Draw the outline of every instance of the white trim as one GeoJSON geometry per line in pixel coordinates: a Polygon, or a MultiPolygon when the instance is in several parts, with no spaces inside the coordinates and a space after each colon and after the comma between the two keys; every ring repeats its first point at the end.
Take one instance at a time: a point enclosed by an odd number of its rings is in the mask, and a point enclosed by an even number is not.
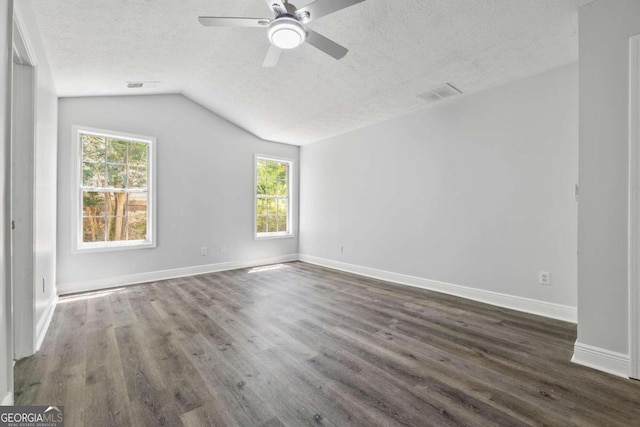
{"type": "Polygon", "coordinates": [[[12,100],[11,109],[12,116],[10,157],[13,165],[16,158],[25,159],[26,163],[22,164],[18,179],[16,168],[9,168],[11,178],[10,207],[11,219],[21,218],[22,226],[11,232],[11,264],[10,268],[12,309],[12,353],[14,358],[30,356],[35,352],[35,297],[36,287],[34,274],[35,270],[35,240],[35,147],[37,136],[37,102],[38,66],[34,50],[25,30],[24,20],[20,11],[16,7],[13,11],[13,46],[14,56],[20,60],[15,64],[29,70],[18,76],[13,68],[12,83],[12,90],[16,90],[16,83],[21,84],[25,102],[16,109],[12,100]],[[16,135],[20,135],[23,140],[20,150],[16,150],[16,135]],[[21,194],[22,203],[16,203],[16,194],[21,194]],[[17,281],[25,285],[16,287],[17,281]],[[23,120],[14,120],[19,116],[23,120]],[[16,278],[16,271],[21,272],[16,278]],[[22,333],[16,334],[17,328],[22,333]],[[23,237],[22,241],[16,237],[23,237]],[[25,85],[26,79],[30,80],[25,85]]]}
{"type": "Polygon", "coordinates": [[[98,290],[121,286],[125,286],[154,281],[197,275],[229,270],[295,261],[299,258],[297,254],[289,254],[285,255],[258,259],[226,262],[164,270],[95,280],[76,282],[58,283],[57,287],[59,295],[81,292],[98,290]]]}
{"type": "Polygon", "coordinates": [[[254,177],[253,196],[253,228],[254,240],[264,240],[288,238],[293,238],[296,236],[295,231],[296,218],[294,218],[295,192],[295,160],[290,158],[270,155],[266,155],[254,153],[254,162],[253,173],[254,177]],[[289,163],[288,180],[288,232],[257,233],[257,165],[258,159],[270,160],[278,162],[289,163]]]}
{"type": "Polygon", "coordinates": [[[2,401],[0,404],[0,406],[13,406],[14,404],[14,396],[12,392],[8,392],[2,400],[2,401]]]}
{"type": "Polygon", "coordinates": [[[629,134],[629,217],[628,266],[629,270],[628,274],[629,280],[628,286],[629,334],[629,363],[628,370],[631,378],[640,378],[640,265],[638,260],[640,255],[640,117],[640,35],[630,38],[630,78],[629,82],[630,92],[629,121],[630,125],[629,134]]]}
{"type": "MultiPolygon", "coordinates": [[[[8,12],[4,20],[10,25],[0,25],[0,32],[4,29],[6,38],[6,46],[0,47],[3,52],[10,55],[2,60],[4,64],[3,68],[6,72],[5,81],[0,81],[0,86],[4,85],[5,98],[0,102],[4,102],[4,113],[0,117],[0,148],[5,153],[2,166],[5,179],[5,188],[9,189],[9,197],[4,196],[6,206],[2,207],[4,211],[0,216],[5,223],[1,225],[4,235],[10,236],[11,230],[7,225],[11,219],[10,213],[12,208],[11,192],[12,186],[10,182],[13,165],[11,161],[12,149],[12,110],[13,106],[12,93],[12,65],[13,47],[10,43],[13,39],[13,32],[16,16],[13,2],[5,3],[2,10],[8,12]],[[4,49],[10,49],[9,53],[4,49]]],[[[4,297],[5,306],[0,308],[2,312],[1,320],[6,324],[0,326],[5,329],[4,341],[0,346],[0,352],[4,352],[5,365],[0,367],[0,377],[5,377],[7,389],[1,392],[8,393],[2,397],[1,405],[8,405],[13,403],[12,391],[14,387],[13,366],[10,362],[13,358],[14,350],[14,304],[13,284],[11,276],[12,272],[12,260],[10,248],[5,247],[5,251],[1,256],[6,268],[0,274],[4,277],[0,277],[0,293],[4,294],[0,298],[4,297]]],[[[4,245],[8,242],[4,241],[0,243],[4,245]]]]}
{"type": "Polygon", "coordinates": [[[432,280],[361,266],[350,264],[303,254],[299,254],[299,260],[313,264],[390,282],[444,293],[507,308],[552,318],[575,323],[577,318],[577,309],[574,307],[505,294],[432,280]]]}
{"type": "Polygon", "coordinates": [[[13,18],[14,28],[18,33],[18,37],[13,37],[13,49],[17,51],[19,59],[22,61],[22,65],[28,65],[35,68],[37,65],[37,59],[29,39],[26,35],[26,32],[22,29],[26,27],[22,15],[18,8],[14,8],[13,13],[13,18]]]}
{"type": "Polygon", "coordinates": [[[571,360],[574,363],[625,378],[628,378],[629,359],[628,355],[580,343],[576,341],[574,348],[574,354],[571,360]]]}
{"type": "Polygon", "coordinates": [[[39,351],[43,341],[45,337],[52,320],[55,309],[57,305],[58,299],[56,295],[50,302],[46,313],[40,320],[37,325],[36,329],[35,352],[39,351]]]}
{"type": "Polygon", "coordinates": [[[150,242],[146,240],[134,240],[130,241],[99,242],[84,243],[79,249],[77,249],[71,253],[77,254],[92,253],[109,252],[127,250],[150,249],[154,248],[157,246],[154,242],[150,242]]]}
{"type": "Polygon", "coordinates": [[[286,232],[275,232],[271,233],[257,233],[254,239],[255,240],[265,240],[280,239],[295,238],[295,235],[292,233],[286,232]]]}
{"type": "Polygon", "coordinates": [[[156,188],[157,138],[150,136],[146,136],[124,132],[111,131],[84,126],[74,125],[72,129],[72,194],[76,195],[72,199],[72,213],[71,217],[72,243],[71,253],[77,254],[153,248],[157,247],[156,208],[156,188]],[[119,138],[131,141],[146,143],[149,147],[147,167],[147,195],[148,199],[147,232],[147,239],[137,241],[82,243],[82,175],[81,170],[82,148],[79,137],[82,132],[109,138],[119,138]]]}

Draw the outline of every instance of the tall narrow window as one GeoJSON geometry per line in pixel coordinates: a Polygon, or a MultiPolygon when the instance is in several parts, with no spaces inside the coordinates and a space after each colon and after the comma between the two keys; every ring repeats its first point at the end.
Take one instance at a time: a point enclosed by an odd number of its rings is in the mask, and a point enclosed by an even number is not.
{"type": "Polygon", "coordinates": [[[78,151],[77,169],[78,173],[77,214],[77,250],[105,250],[155,246],[154,234],[153,171],[152,155],[154,151],[155,139],[151,137],[142,137],[81,128],[74,128],[74,142],[78,151]]]}
{"type": "Polygon", "coordinates": [[[259,156],[256,156],[256,196],[255,229],[257,238],[282,237],[293,236],[291,192],[292,161],[290,160],[259,156]]]}

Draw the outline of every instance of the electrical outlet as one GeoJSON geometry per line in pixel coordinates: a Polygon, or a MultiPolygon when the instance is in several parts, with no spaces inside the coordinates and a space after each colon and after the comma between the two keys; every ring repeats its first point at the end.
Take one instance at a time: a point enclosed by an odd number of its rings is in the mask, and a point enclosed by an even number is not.
{"type": "Polygon", "coordinates": [[[225,245],[221,245],[220,248],[220,252],[222,253],[226,253],[227,251],[227,249],[225,245]]]}
{"type": "Polygon", "coordinates": [[[344,249],[343,245],[340,245],[339,248],[339,253],[342,254],[344,253],[344,249]]]}
{"type": "Polygon", "coordinates": [[[206,247],[201,247],[200,255],[202,256],[206,256],[208,253],[208,248],[206,247]]]}
{"type": "Polygon", "coordinates": [[[551,273],[547,271],[539,271],[539,284],[548,285],[552,284],[551,283],[551,273]]]}
{"type": "Polygon", "coordinates": [[[45,293],[46,289],[46,279],[44,276],[42,279],[42,292],[45,293]]]}

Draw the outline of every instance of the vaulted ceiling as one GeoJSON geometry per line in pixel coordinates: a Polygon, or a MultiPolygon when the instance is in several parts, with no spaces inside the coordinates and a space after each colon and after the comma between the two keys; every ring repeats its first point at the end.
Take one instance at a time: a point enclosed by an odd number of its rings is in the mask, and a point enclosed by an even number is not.
{"type": "MultiPolygon", "coordinates": [[[[276,68],[262,68],[262,64],[269,42],[264,28],[217,28],[200,26],[198,15],[223,16],[272,17],[264,0],[32,0],[42,37],[49,56],[59,96],[122,95],[161,93],[181,93],[262,139],[303,145],[427,107],[426,102],[416,96],[449,82],[469,94],[560,66],[578,60],[577,9],[592,0],[368,0],[310,23],[309,27],[348,48],[349,52],[340,62],[305,44],[294,50],[284,52],[276,68]],[[158,81],[156,88],[130,89],[125,86],[128,81],[158,81]]],[[[291,0],[298,8],[308,4],[309,0],[291,0]]]]}

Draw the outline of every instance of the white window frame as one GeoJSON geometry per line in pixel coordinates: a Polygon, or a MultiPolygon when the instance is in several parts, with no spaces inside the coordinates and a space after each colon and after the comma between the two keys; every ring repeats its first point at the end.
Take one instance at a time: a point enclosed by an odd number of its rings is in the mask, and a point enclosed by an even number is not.
{"type": "Polygon", "coordinates": [[[73,125],[72,130],[72,163],[73,167],[72,174],[72,213],[71,217],[72,225],[72,253],[78,254],[83,253],[105,252],[135,249],[156,248],[156,167],[156,137],[139,135],[123,132],[100,129],[85,126],[73,125]],[[97,242],[83,242],[82,220],[83,216],[82,207],[82,144],[80,135],[84,133],[109,138],[114,138],[146,143],[149,147],[147,170],[148,207],[147,216],[147,239],[131,241],[97,242]]]}
{"type": "Polygon", "coordinates": [[[295,238],[295,222],[294,213],[295,199],[294,201],[295,190],[294,186],[295,180],[295,163],[294,159],[284,157],[260,154],[254,154],[254,175],[253,198],[253,227],[255,240],[262,240],[288,238],[295,238]],[[257,189],[258,180],[257,171],[257,166],[258,160],[264,160],[285,163],[289,163],[288,186],[287,184],[288,194],[288,231],[284,232],[267,232],[259,233],[257,230],[257,202],[258,198],[257,189]]]}

